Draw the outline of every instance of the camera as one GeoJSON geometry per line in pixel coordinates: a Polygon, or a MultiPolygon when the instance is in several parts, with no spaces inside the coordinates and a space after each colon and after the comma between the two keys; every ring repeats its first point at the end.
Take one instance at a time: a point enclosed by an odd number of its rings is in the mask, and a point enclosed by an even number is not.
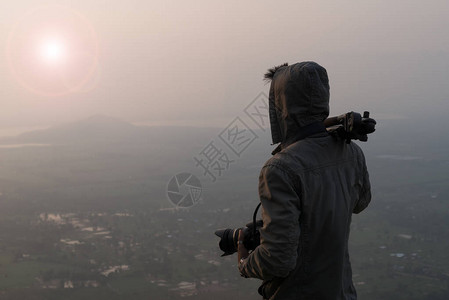
{"type": "Polygon", "coordinates": [[[215,231],[215,235],[220,237],[219,247],[224,253],[220,256],[225,256],[230,255],[238,251],[238,238],[240,230],[243,230],[244,236],[243,244],[247,250],[254,250],[260,243],[260,235],[259,230],[263,225],[263,220],[259,220],[255,223],[255,227],[252,222],[247,224],[245,227],[234,229],[222,229],[215,231]]]}
{"type": "Polygon", "coordinates": [[[219,247],[224,253],[220,256],[225,256],[230,255],[238,251],[238,237],[241,229],[243,230],[244,236],[243,244],[247,250],[254,250],[260,243],[260,234],[259,230],[263,225],[263,220],[256,220],[257,212],[260,207],[261,203],[259,203],[256,208],[253,215],[253,221],[249,223],[244,227],[233,229],[228,228],[215,231],[215,235],[220,236],[219,247]]]}

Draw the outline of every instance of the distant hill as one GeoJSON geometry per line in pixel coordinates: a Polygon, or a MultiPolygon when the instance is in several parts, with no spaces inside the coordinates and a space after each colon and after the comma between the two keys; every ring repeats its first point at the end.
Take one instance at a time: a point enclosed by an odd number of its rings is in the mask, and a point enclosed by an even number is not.
{"type": "Polygon", "coordinates": [[[164,142],[176,140],[184,140],[188,141],[195,140],[199,135],[204,137],[204,133],[216,134],[219,130],[215,128],[205,128],[160,126],[138,126],[117,118],[103,115],[95,115],[79,121],[54,126],[44,129],[37,130],[24,133],[17,136],[0,138],[0,144],[26,144],[30,143],[57,144],[75,144],[94,143],[117,142],[135,142],[143,139],[149,142],[164,142]]]}
{"type": "Polygon", "coordinates": [[[44,129],[27,132],[14,137],[7,137],[0,139],[0,143],[4,144],[11,143],[66,143],[84,141],[88,140],[101,139],[131,135],[135,133],[137,127],[132,124],[116,118],[102,115],[95,115],[85,119],[75,122],[63,124],[44,129]]]}

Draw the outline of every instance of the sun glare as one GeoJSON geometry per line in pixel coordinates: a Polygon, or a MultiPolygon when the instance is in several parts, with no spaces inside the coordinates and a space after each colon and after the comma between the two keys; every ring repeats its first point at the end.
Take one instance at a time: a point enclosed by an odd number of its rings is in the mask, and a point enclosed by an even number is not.
{"type": "Polygon", "coordinates": [[[97,73],[98,61],[98,40],[94,29],[88,20],[74,9],[57,6],[44,6],[31,11],[18,20],[12,29],[8,37],[6,49],[7,59],[12,74],[19,83],[27,89],[33,92],[44,96],[55,97],[85,91],[97,73]]]}
{"type": "Polygon", "coordinates": [[[51,64],[63,64],[67,57],[67,50],[64,42],[60,40],[56,39],[49,39],[44,41],[43,41],[41,45],[40,46],[40,56],[42,60],[46,63],[51,64]]]}

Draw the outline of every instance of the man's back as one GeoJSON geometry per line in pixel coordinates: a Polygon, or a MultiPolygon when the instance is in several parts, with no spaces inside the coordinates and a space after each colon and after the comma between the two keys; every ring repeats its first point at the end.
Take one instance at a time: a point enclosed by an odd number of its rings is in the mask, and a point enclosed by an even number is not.
{"type": "MultiPolygon", "coordinates": [[[[351,217],[353,212],[358,213],[368,205],[370,198],[370,192],[368,175],[363,154],[360,148],[353,143],[347,144],[340,139],[323,133],[296,142],[277,154],[266,163],[265,167],[275,166],[288,174],[298,195],[300,237],[298,245],[296,267],[284,281],[273,299],[298,299],[299,294],[305,298],[316,299],[356,299],[356,294],[352,282],[352,275],[348,251],[348,242],[351,217]]],[[[271,232],[270,235],[281,235],[281,233],[271,232]]],[[[260,190],[260,194],[264,195],[268,191],[260,190]]]]}

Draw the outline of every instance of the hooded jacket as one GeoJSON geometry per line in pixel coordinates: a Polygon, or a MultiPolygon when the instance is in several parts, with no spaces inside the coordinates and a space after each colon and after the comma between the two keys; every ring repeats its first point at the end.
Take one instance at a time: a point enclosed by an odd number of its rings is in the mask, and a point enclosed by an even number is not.
{"type": "Polygon", "coordinates": [[[306,299],[357,299],[356,292],[352,282],[352,274],[348,250],[348,240],[352,213],[358,213],[367,207],[371,199],[370,184],[364,156],[360,148],[352,142],[348,144],[339,138],[329,135],[322,124],[329,112],[329,85],[326,69],[313,62],[303,62],[289,66],[285,64],[270,70],[266,77],[271,79],[269,98],[269,105],[271,128],[273,143],[280,143],[272,158],[267,161],[260,172],[259,181],[259,195],[262,206],[262,216],[264,224],[260,230],[261,244],[238,265],[242,276],[262,279],[263,283],[258,291],[265,299],[275,300],[306,299]]]}

